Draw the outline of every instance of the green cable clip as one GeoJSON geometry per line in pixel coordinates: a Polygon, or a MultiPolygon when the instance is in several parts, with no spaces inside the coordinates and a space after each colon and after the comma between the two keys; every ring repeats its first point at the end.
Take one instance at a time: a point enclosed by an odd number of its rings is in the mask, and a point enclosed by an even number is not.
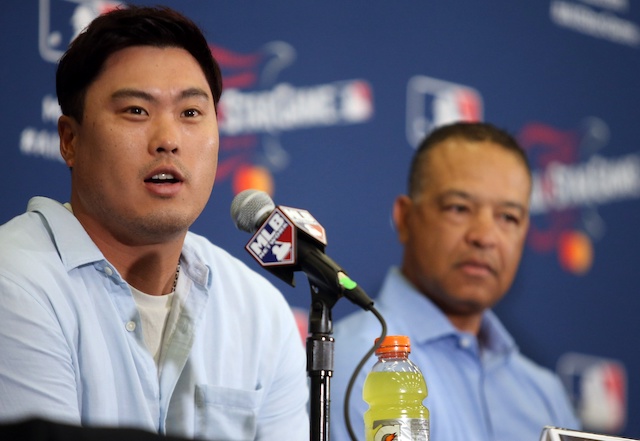
{"type": "Polygon", "coordinates": [[[343,273],[339,273],[338,278],[339,276],[339,282],[342,287],[346,289],[351,290],[355,289],[357,287],[357,283],[351,279],[345,274],[343,273]]]}

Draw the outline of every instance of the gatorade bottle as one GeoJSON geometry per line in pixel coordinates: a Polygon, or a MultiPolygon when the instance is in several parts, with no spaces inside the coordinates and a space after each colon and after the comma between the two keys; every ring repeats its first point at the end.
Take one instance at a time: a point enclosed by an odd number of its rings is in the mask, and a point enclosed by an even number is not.
{"type": "Polygon", "coordinates": [[[369,405],[369,409],[364,413],[365,433],[365,441],[429,441],[429,410],[422,404],[428,393],[426,383],[420,370],[408,357],[410,350],[410,341],[408,336],[387,336],[380,347],[376,351],[378,360],[366,378],[363,389],[363,398],[369,405]]]}

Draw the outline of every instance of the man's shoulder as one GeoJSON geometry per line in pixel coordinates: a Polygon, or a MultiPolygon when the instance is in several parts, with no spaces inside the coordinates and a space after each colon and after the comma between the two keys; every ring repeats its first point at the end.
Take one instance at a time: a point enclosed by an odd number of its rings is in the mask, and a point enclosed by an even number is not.
{"type": "Polygon", "coordinates": [[[210,241],[205,237],[193,232],[189,232],[186,237],[183,249],[183,256],[192,262],[205,265],[210,273],[211,282],[219,288],[234,288],[238,295],[258,296],[258,292],[263,296],[267,294],[282,296],[279,290],[263,275],[254,270],[237,257],[210,241]]]}
{"type": "Polygon", "coordinates": [[[378,322],[373,314],[367,311],[361,310],[358,310],[351,312],[337,320],[334,327],[334,334],[339,335],[341,334],[347,336],[354,337],[362,334],[366,334],[373,329],[378,322]]]}
{"type": "Polygon", "coordinates": [[[373,346],[375,339],[381,334],[381,324],[371,312],[362,310],[358,310],[347,315],[337,320],[334,327],[335,350],[338,355],[336,360],[346,360],[361,357],[366,350],[373,346]],[[361,355],[359,349],[366,349],[361,355]]]}
{"type": "Polygon", "coordinates": [[[215,271],[238,272],[244,274],[258,276],[257,272],[250,268],[242,261],[238,257],[234,256],[226,250],[213,243],[207,238],[189,230],[185,238],[183,249],[184,254],[203,263],[215,271]]]}
{"type": "Polygon", "coordinates": [[[235,259],[232,255],[225,250],[211,242],[208,238],[192,231],[188,231],[184,243],[186,248],[198,254],[203,258],[206,258],[211,256],[235,259]]]}
{"type": "Polygon", "coordinates": [[[533,360],[519,351],[515,351],[512,355],[510,362],[513,369],[521,376],[523,381],[534,383],[541,389],[550,393],[563,391],[561,381],[557,374],[551,369],[533,360]]]}
{"type": "Polygon", "coordinates": [[[49,253],[57,253],[51,230],[48,226],[45,218],[35,211],[28,211],[16,216],[0,226],[0,243],[2,243],[2,247],[0,247],[0,261],[3,262],[3,267],[20,264],[24,260],[39,260],[49,255],[49,253]]]}
{"type": "Polygon", "coordinates": [[[43,221],[37,213],[30,211],[26,211],[26,212],[18,214],[1,225],[0,226],[0,236],[3,240],[3,244],[13,242],[9,239],[19,238],[23,235],[27,237],[35,230],[42,229],[43,221]]]}

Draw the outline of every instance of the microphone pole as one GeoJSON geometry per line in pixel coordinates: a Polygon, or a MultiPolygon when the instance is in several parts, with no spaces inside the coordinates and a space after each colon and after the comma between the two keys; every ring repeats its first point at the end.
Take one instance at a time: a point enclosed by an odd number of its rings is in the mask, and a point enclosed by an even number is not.
{"type": "MultiPolygon", "coordinates": [[[[307,361],[307,371],[310,382],[310,441],[328,441],[330,437],[330,381],[333,374],[334,364],[334,345],[332,317],[332,309],[338,299],[343,294],[335,291],[336,283],[331,284],[329,278],[323,277],[323,271],[313,271],[308,277],[310,287],[311,301],[309,316],[309,334],[306,341],[307,361]]],[[[299,241],[298,248],[302,261],[306,262],[305,266],[315,266],[315,269],[325,267],[321,253],[312,245],[308,245],[304,239],[299,241]]]]}
{"type": "Polygon", "coordinates": [[[312,300],[309,315],[309,334],[306,341],[307,361],[307,371],[310,382],[310,440],[315,441],[328,441],[330,436],[330,380],[333,373],[334,359],[334,339],[332,335],[331,302],[328,298],[329,294],[319,287],[310,282],[310,288],[312,300]]]}

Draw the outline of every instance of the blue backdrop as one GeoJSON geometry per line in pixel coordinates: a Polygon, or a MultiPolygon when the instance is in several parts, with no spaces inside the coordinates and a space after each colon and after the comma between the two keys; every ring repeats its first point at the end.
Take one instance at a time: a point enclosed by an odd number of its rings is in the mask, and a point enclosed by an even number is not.
{"type": "MultiPolygon", "coordinates": [[[[635,280],[640,251],[640,123],[640,6],[628,0],[430,1],[218,1],[172,0],[164,3],[185,13],[201,25],[224,71],[226,89],[220,108],[221,152],[217,183],[208,206],[193,228],[262,272],[243,248],[250,236],[235,230],[228,211],[234,194],[247,186],[268,190],[278,204],[308,209],[328,231],[327,253],[344,266],[371,296],[376,293],[388,267],[399,262],[400,252],[390,220],[391,203],[405,188],[405,176],[416,141],[435,125],[458,119],[491,121],[513,133],[528,151],[536,172],[531,231],[516,284],[496,310],[527,354],[562,375],[587,428],[640,438],[640,352],[633,340],[640,335],[640,298],[635,280]]],[[[56,121],[59,114],[54,85],[56,61],[74,34],[96,15],[117,5],[113,0],[7,0],[0,14],[0,86],[3,171],[0,175],[1,223],[24,211],[29,197],[42,194],[65,202],[69,194],[69,172],[59,158],[56,121]]],[[[310,299],[306,277],[298,273],[296,289],[270,276],[295,308],[307,309],[310,299]]],[[[356,308],[343,298],[334,309],[334,321],[356,308]]]]}

